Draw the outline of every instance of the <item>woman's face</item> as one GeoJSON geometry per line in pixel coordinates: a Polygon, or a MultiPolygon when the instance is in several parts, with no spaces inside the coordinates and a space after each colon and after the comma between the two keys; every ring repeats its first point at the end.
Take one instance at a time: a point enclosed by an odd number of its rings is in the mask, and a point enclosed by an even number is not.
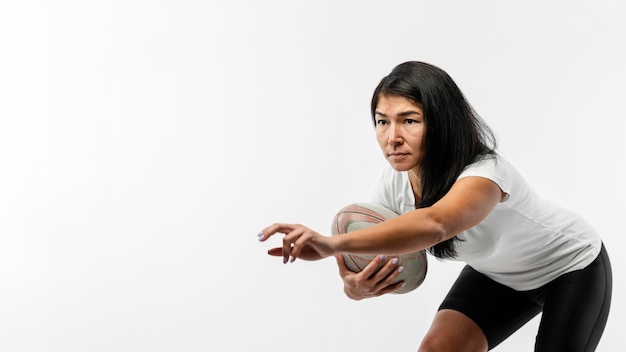
{"type": "Polygon", "coordinates": [[[420,106],[411,100],[400,96],[390,95],[381,95],[378,101],[375,111],[375,125],[377,140],[386,159],[395,170],[400,171],[407,171],[413,169],[419,169],[424,152],[423,145],[426,129],[423,110],[420,106]]]}

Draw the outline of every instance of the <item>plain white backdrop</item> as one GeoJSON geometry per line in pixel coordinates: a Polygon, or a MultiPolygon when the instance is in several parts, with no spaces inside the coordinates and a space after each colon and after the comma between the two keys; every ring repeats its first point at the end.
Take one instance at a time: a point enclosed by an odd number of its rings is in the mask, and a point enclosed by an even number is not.
{"type": "MultiPolygon", "coordinates": [[[[624,113],[626,6],[623,1],[306,1],[58,1],[4,1],[0,6],[0,351],[415,351],[439,303],[462,266],[431,259],[427,281],[415,292],[356,302],[346,299],[333,259],[285,265],[265,253],[279,238],[260,244],[255,235],[272,222],[300,222],[326,234],[335,211],[349,203],[364,200],[383,159],[375,142],[369,115],[369,99],[378,81],[398,63],[409,60],[427,61],[447,70],[498,136],[501,148],[541,193],[581,213],[600,230],[612,258],[614,273],[613,309],[599,351],[622,351],[625,313],[623,298],[625,189],[622,174],[626,149],[624,113]]],[[[497,351],[532,351],[537,318],[500,346],[497,351]]]]}

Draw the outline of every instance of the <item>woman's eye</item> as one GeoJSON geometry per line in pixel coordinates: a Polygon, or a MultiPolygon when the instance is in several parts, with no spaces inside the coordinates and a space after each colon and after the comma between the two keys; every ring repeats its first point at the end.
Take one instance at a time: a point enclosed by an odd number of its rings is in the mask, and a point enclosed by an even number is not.
{"type": "Polygon", "coordinates": [[[417,120],[409,119],[408,119],[404,121],[406,122],[404,123],[409,124],[414,124],[419,122],[417,120]]]}
{"type": "Polygon", "coordinates": [[[378,120],[376,123],[377,125],[382,126],[387,124],[387,121],[383,120],[378,120]]]}

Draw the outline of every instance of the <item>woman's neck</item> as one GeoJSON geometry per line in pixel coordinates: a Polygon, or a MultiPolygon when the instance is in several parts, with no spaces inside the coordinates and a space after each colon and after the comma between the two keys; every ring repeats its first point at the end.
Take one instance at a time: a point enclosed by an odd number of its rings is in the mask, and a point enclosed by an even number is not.
{"type": "Polygon", "coordinates": [[[416,206],[420,203],[421,199],[422,191],[422,178],[420,173],[414,169],[410,169],[412,170],[408,170],[408,174],[412,189],[415,199],[416,206]]]}

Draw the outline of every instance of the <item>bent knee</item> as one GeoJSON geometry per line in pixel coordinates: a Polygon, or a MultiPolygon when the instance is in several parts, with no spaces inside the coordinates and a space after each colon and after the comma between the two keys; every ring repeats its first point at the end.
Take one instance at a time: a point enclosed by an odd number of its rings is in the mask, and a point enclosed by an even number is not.
{"type": "Polygon", "coordinates": [[[484,352],[488,350],[488,347],[486,342],[482,336],[476,336],[472,338],[457,339],[451,338],[442,334],[428,334],[422,341],[418,350],[418,352],[484,352]]]}
{"type": "Polygon", "coordinates": [[[450,351],[455,352],[484,352],[488,350],[488,346],[487,339],[479,326],[462,313],[452,310],[442,310],[437,313],[433,322],[430,328],[419,347],[419,352],[429,352],[433,351],[442,352],[450,351]]]}
{"type": "Polygon", "coordinates": [[[451,347],[449,344],[445,342],[443,338],[435,335],[429,334],[422,341],[418,350],[418,352],[434,352],[449,351],[451,347]]]}

